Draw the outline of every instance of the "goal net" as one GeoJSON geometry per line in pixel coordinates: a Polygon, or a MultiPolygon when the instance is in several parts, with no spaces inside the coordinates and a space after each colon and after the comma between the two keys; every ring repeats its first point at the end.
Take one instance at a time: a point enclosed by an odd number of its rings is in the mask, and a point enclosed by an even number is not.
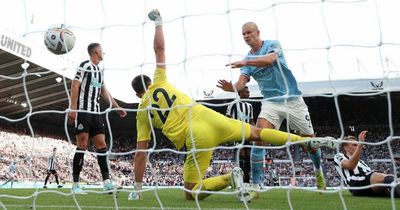
{"type": "MultiPolygon", "coordinates": [[[[290,69],[295,76],[307,104],[317,136],[333,136],[340,142],[347,134],[356,135],[363,130],[369,130],[363,157],[375,171],[392,174],[398,179],[400,117],[400,37],[396,20],[400,19],[400,2],[393,0],[382,1],[372,0],[275,0],[271,1],[251,0],[245,1],[233,0],[215,1],[211,0],[193,1],[185,0],[119,1],[103,0],[75,1],[49,0],[37,2],[23,0],[2,2],[0,17],[0,109],[1,135],[0,146],[5,154],[0,154],[2,183],[7,182],[10,161],[18,165],[13,187],[35,189],[26,197],[4,189],[11,187],[12,181],[0,187],[0,207],[5,208],[18,208],[23,200],[29,200],[33,209],[47,206],[36,203],[36,198],[44,193],[59,194],[73,199],[72,204],[51,203],[46,207],[97,208],[102,206],[88,206],[68,190],[42,189],[47,166],[47,159],[54,147],[59,151],[58,172],[65,189],[70,189],[72,181],[72,158],[76,148],[72,127],[67,124],[67,117],[70,110],[70,88],[78,63],[88,59],[86,46],[93,42],[101,43],[105,53],[104,61],[100,65],[104,70],[106,87],[128,113],[128,120],[117,118],[114,109],[106,105],[102,107],[102,115],[105,119],[108,150],[107,157],[113,182],[123,186],[119,194],[114,193],[109,208],[129,208],[136,205],[134,201],[127,202],[128,193],[132,191],[134,181],[132,159],[136,151],[136,128],[134,123],[140,100],[132,90],[131,81],[138,74],[154,75],[155,61],[153,48],[154,24],[148,20],[147,13],[156,7],[162,13],[166,47],[166,64],[168,68],[168,81],[198,102],[225,115],[227,105],[241,101],[237,93],[228,93],[216,87],[218,79],[236,82],[241,70],[224,67],[228,63],[244,59],[249,49],[242,37],[242,24],[251,21],[257,23],[262,39],[279,41],[290,69]],[[76,37],[75,47],[65,55],[57,56],[47,51],[43,43],[44,34],[50,26],[61,23],[72,31],[76,37]]],[[[265,161],[262,193],[262,199],[250,203],[254,206],[268,198],[263,194],[272,189],[284,189],[287,202],[283,208],[295,209],[294,189],[305,191],[317,191],[313,166],[309,158],[298,145],[289,142],[281,147],[265,145],[270,161],[265,161]]],[[[144,180],[145,196],[155,197],[153,206],[147,206],[142,208],[180,208],[165,204],[160,192],[166,188],[177,189],[183,201],[183,164],[185,157],[190,151],[177,151],[161,133],[156,131],[147,154],[149,161],[144,180]]],[[[347,209],[348,188],[334,168],[333,156],[341,150],[338,146],[335,150],[322,150],[322,163],[329,194],[338,194],[343,209],[347,209]]],[[[224,174],[237,165],[237,150],[247,146],[242,143],[235,145],[223,145],[216,147],[211,165],[207,171],[206,177],[224,174]]],[[[93,145],[89,145],[81,175],[81,181],[87,184],[88,194],[101,194],[101,176],[93,145]]],[[[253,105],[256,119],[263,98],[256,82],[252,78],[248,84],[251,96],[248,101],[253,105]]],[[[215,208],[252,208],[248,203],[236,203],[215,208]]],[[[397,203],[392,191],[392,197],[380,202],[389,203],[388,208],[397,209],[397,203]]],[[[282,124],[281,130],[295,132],[289,128],[290,119],[282,124]]],[[[232,196],[236,193],[226,190],[214,194],[232,196]]],[[[195,200],[194,208],[205,208],[203,202],[195,200]]],[[[50,188],[58,187],[53,183],[50,188]]]]}

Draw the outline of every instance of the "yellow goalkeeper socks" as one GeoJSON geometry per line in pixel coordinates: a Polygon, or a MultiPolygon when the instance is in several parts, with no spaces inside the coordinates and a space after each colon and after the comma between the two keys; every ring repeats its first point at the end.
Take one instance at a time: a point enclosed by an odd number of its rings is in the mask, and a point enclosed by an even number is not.
{"type": "Polygon", "coordinates": [[[284,145],[289,139],[290,137],[290,141],[295,142],[301,140],[303,140],[308,138],[310,137],[303,137],[293,134],[273,129],[265,128],[263,129],[262,129],[260,133],[260,137],[263,142],[269,143],[275,145],[284,145]]]}
{"type": "MultiPolygon", "coordinates": [[[[213,177],[202,180],[201,186],[201,190],[204,191],[219,191],[229,186],[231,181],[231,173],[230,173],[220,176],[213,177]]],[[[211,195],[210,193],[202,193],[198,194],[198,199],[201,200],[211,195]]],[[[194,191],[199,189],[200,187],[200,183],[197,183],[193,188],[192,190],[194,191]]],[[[192,195],[194,199],[196,197],[196,193],[193,192],[192,195]]]]}

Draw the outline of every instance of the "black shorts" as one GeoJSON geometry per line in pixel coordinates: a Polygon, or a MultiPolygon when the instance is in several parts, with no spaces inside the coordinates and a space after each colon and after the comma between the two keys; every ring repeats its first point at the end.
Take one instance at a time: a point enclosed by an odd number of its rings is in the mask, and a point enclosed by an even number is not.
{"type": "MultiPolygon", "coordinates": [[[[375,194],[371,187],[364,189],[351,189],[350,192],[351,192],[353,196],[375,196],[375,194]]],[[[369,173],[371,174],[366,175],[364,180],[360,181],[351,181],[350,184],[351,187],[360,187],[367,186],[371,184],[370,179],[373,173],[369,173]]]]}
{"type": "Polygon", "coordinates": [[[50,173],[54,175],[55,174],[58,172],[55,170],[48,170],[47,173],[50,174],[50,173]]]}
{"type": "Polygon", "coordinates": [[[77,120],[77,125],[75,129],[75,134],[86,133],[88,133],[90,138],[99,134],[105,134],[104,123],[102,118],[101,115],[97,114],[85,113],[78,113],[77,120]]]}

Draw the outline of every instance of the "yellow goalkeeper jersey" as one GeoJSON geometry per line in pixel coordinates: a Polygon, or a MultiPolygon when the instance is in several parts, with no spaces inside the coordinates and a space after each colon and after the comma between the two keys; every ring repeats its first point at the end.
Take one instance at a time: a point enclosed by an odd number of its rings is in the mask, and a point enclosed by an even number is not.
{"type": "MultiPolygon", "coordinates": [[[[190,106],[192,105],[193,110],[200,108],[199,105],[194,106],[195,102],[188,96],[172,86],[167,80],[166,74],[166,70],[158,67],[155,71],[153,79],[153,83],[148,89],[142,98],[137,115],[137,141],[143,141],[150,140],[151,136],[151,125],[155,128],[162,130],[163,134],[173,142],[178,150],[184,146],[185,140],[185,136],[190,123],[190,106]]],[[[192,110],[192,118],[194,117],[192,110]]]]}

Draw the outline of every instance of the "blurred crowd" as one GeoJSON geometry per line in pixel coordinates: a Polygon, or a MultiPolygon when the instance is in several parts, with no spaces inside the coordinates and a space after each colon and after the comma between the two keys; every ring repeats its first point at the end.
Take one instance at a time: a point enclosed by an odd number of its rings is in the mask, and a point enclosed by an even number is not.
{"type": "MultiPolygon", "coordinates": [[[[0,177],[8,172],[8,166],[10,162],[14,162],[18,168],[14,178],[19,181],[27,181],[42,182],[46,176],[47,168],[47,161],[53,148],[57,147],[57,170],[62,183],[71,182],[71,168],[72,159],[76,146],[66,141],[64,137],[35,135],[35,137],[29,136],[19,128],[9,128],[0,130],[0,146],[1,150],[0,157],[0,177]]],[[[266,160],[264,185],[269,186],[296,184],[296,186],[306,187],[315,186],[313,166],[307,155],[300,147],[289,146],[290,156],[287,149],[268,149],[266,160]]],[[[148,155],[149,162],[144,182],[148,185],[172,186],[183,186],[183,165],[185,157],[185,151],[158,151],[163,148],[174,148],[161,134],[156,143],[150,144],[154,151],[148,155]]],[[[113,180],[122,185],[132,185],[134,176],[132,161],[134,156],[135,140],[131,139],[116,138],[112,140],[108,139],[108,144],[112,146],[110,150],[109,163],[113,180]]],[[[398,157],[400,149],[400,140],[385,142],[389,135],[386,132],[386,127],[379,128],[379,125],[368,136],[367,142],[373,143],[382,142],[383,144],[366,146],[363,156],[370,164],[371,168],[381,172],[394,173],[395,169],[390,158],[389,144],[394,155],[398,157]]],[[[215,150],[212,162],[206,173],[206,177],[218,175],[228,172],[237,165],[237,151],[232,144],[230,149],[219,149],[215,150]]],[[[83,169],[81,175],[81,182],[96,183],[101,182],[101,176],[96,157],[92,146],[85,156],[83,169]]],[[[323,150],[323,168],[328,186],[339,186],[341,181],[334,168],[332,159],[337,150],[323,150]]],[[[322,132],[322,136],[329,135],[337,138],[341,136],[322,132]]]]}

